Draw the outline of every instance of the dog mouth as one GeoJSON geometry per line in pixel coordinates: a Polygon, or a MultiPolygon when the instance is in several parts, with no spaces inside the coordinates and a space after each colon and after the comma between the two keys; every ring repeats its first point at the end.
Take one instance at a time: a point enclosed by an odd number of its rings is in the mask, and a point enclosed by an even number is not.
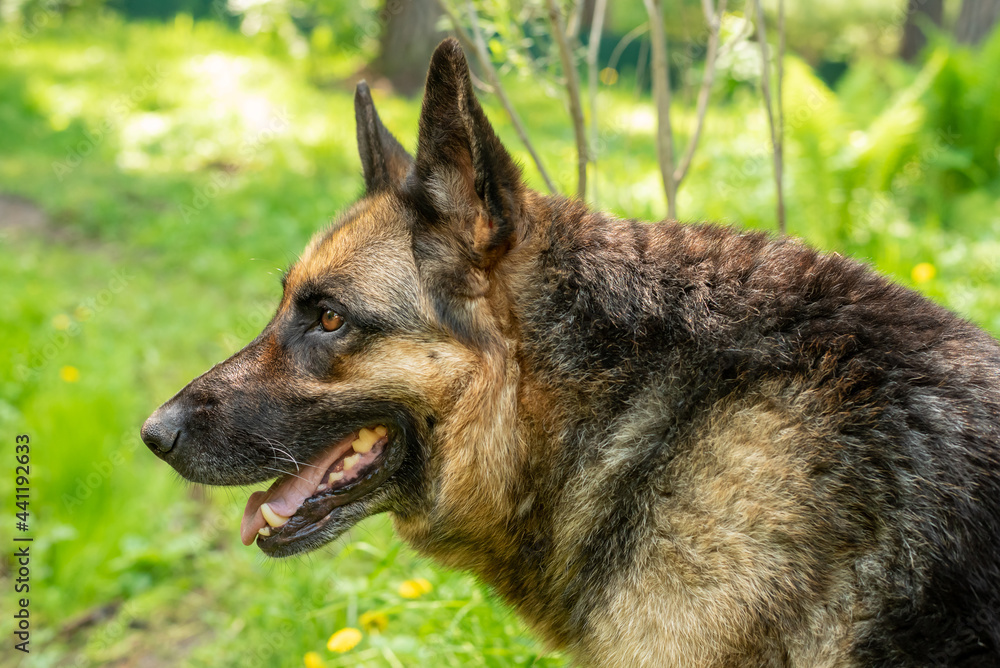
{"type": "Polygon", "coordinates": [[[331,523],[344,507],[360,500],[381,485],[392,472],[400,458],[391,456],[393,449],[389,447],[394,435],[390,427],[378,423],[351,433],[322,452],[316,460],[298,467],[298,471],[278,477],[268,490],[252,492],[247,502],[240,528],[242,542],[248,546],[256,539],[259,548],[267,554],[286,553],[291,545],[310,537],[331,523]]]}

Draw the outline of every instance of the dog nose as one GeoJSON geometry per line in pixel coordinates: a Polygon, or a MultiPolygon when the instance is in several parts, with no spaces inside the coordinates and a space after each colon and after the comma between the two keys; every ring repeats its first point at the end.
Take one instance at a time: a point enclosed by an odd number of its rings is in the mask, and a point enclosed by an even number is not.
{"type": "Polygon", "coordinates": [[[140,436],[143,442],[156,454],[161,456],[170,452],[178,442],[182,430],[181,426],[182,421],[178,410],[172,406],[160,406],[145,422],[141,429],[140,436]]]}

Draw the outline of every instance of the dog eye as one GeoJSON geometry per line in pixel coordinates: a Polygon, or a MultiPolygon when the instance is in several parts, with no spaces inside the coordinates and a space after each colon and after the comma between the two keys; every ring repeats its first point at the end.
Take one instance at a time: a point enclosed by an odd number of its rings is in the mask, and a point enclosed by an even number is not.
{"type": "Polygon", "coordinates": [[[326,309],[321,316],[321,325],[324,330],[328,332],[332,332],[341,328],[344,323],[343,317],[331,309],[326,309]]]}

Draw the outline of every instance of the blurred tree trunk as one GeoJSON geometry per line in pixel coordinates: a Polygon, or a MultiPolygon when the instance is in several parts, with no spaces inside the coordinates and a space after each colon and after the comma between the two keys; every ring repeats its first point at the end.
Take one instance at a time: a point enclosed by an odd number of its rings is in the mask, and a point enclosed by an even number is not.
{"type": "Polygon", "coordinates": [[[943,11],[943,0],[908,0],[907,5],[906,20],[903,30],[903,38],[900,46],[899,57],[906,61],[913,62],[918,56],[926,44],[926,36],[921,28],[921,22],[928,21],[939,27],[942,25],[943,11]]]}
{"type": "Polygon", "coordinates": [[[1000,15],[1000,0],[963,0],[961,10],[955,28],[955,37],[958,42],[973,45],[977,45],[987,37],[996,24],[1000,15]]]}
{"type": "Polygon", "coordinates": [[[372,69],[389,80],[397,92],[410,96],[422,90],[430,57],[435,47],[446,34],[436,29],[442,11],[435,0],[387,0],[379,16],[384,23],[381,39],[380,54],[372,65],[372,69]]]}
{"type": "Polygon", "coordinates": [[[569,26],[572,38],[579,40],[580,36],[589,35],[593,23],[596,6],[596,0],[580,0],[575,8],[575,12],[573,18],[573,23],[569,26]]]}

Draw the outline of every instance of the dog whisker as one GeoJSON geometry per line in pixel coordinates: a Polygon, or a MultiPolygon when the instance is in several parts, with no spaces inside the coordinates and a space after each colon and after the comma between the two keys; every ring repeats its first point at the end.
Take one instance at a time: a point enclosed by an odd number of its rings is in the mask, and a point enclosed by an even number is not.
{"type": "Polygon", "coordinates": [[[264,469],[276,472],[283,475],[288,475],[297,478],[306,482],[310,482],[309,480],[303,477],[290,472],[280,469],[268,466],[262,466],[264,469]]]}
{"type": "Polygon", "coordinates": [[[300,472],[302,467],[317,468],[321,468],[311,464],[298,461],[287,448],[280,443],[262,434],[256,433],[252,435],[259,438],[269,446],[274,454],[274,458],[276,461],[280,459],[290,462],[296,467],[296,471],[300,472]],[[286,456],[282,457],[277,456],[279,453],[286,456]]]}

